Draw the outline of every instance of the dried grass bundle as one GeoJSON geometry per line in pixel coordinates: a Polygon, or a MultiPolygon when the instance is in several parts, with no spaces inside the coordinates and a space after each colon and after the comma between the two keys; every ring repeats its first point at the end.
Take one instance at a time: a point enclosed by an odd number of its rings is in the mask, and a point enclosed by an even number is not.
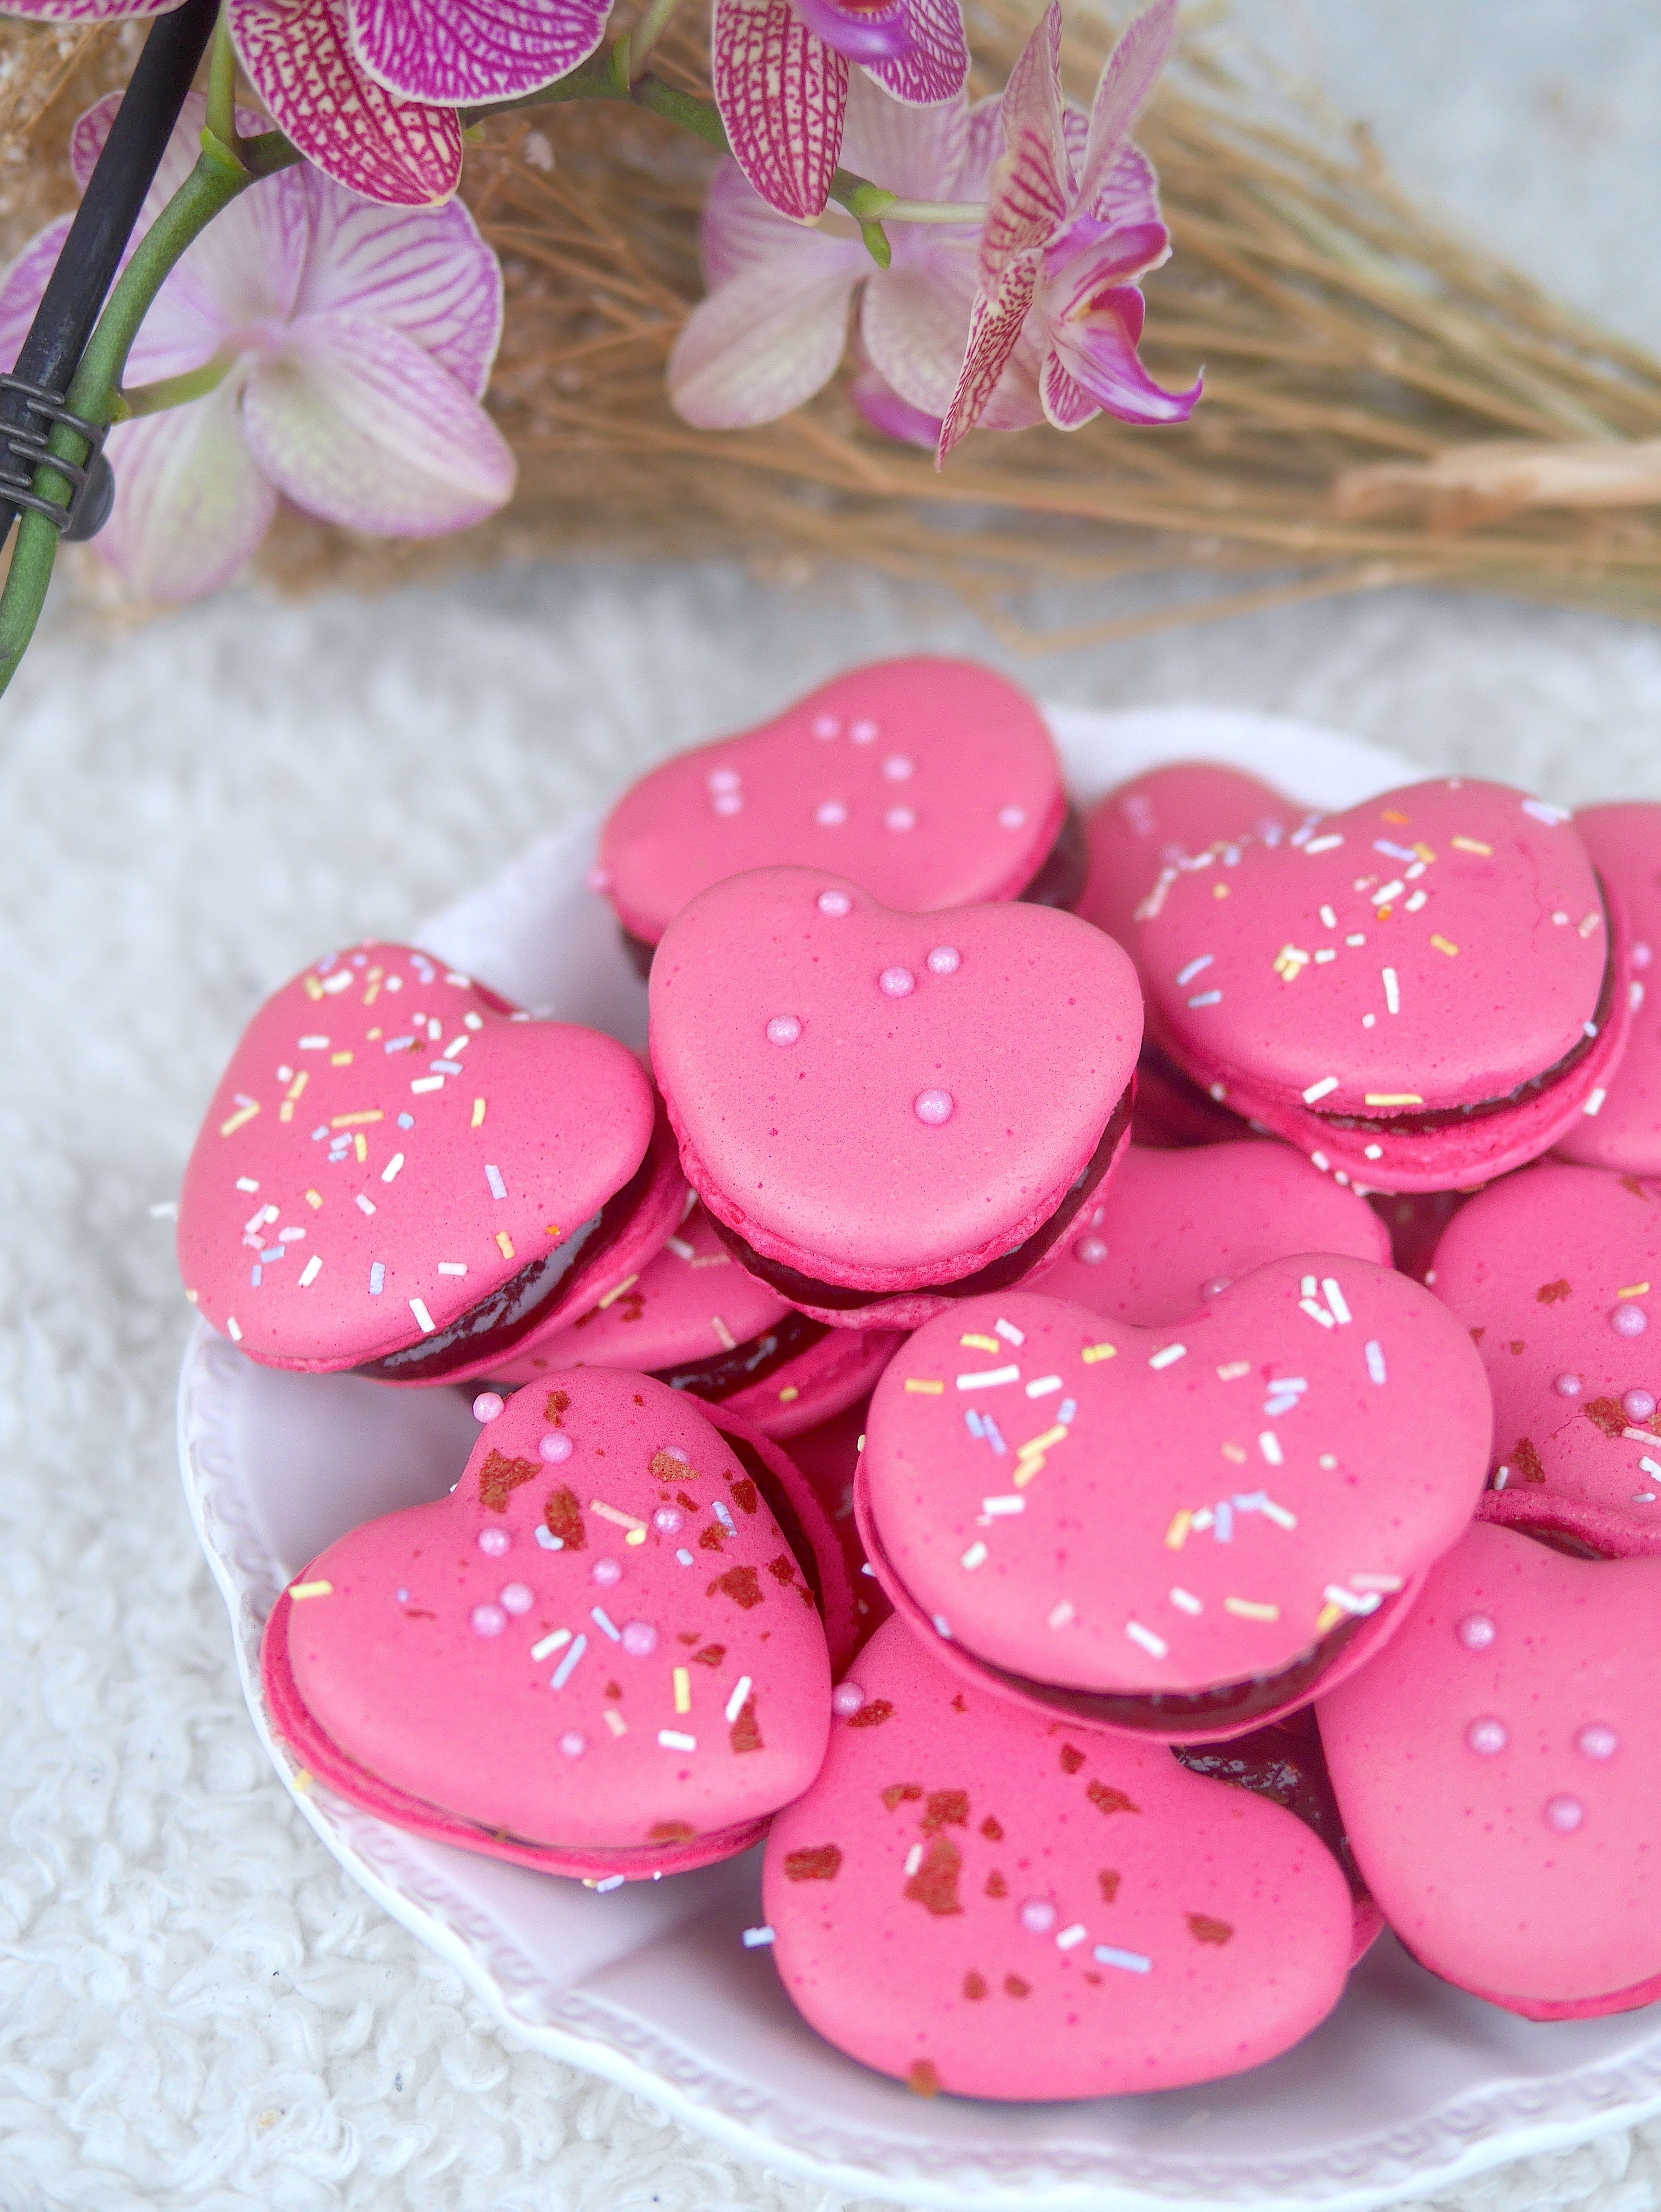
{"type": "MultiPolygon", "coordinates": [[[[1147,366],[1165,384],[1182,384],[1204,362],[1208,395],[1190,425],[1148,432],[1102,418],[1079,434],[978,434],[937,475],[930,456],[879,438],[836,386],[782,423],[739,434],[692,431],[667,406],[663,369],[678,328],[701,291],[695,234],[712,155],[653,116],[620,106],[550,106],[493,119],[470,155],[464,190],[508,271],[508,319],[491,402],[520,461],[520,491],[506,515],[453,545],[391,547],[294,519],[269,542],[264,565],[280,581],[373,586],[466,561],[579,550],[667,555],[721,550],[795,566],[828,559],[958,588],[1012,641],[1052,648],[1161,623],[1396,582],[1487,588],[1652,618],[1661,599],[1661,362],[1557,306],[1524,276],[1434,225],[1392,182],[1362,132],[1345,132],[1237,73],[1221,35],[1197,34],[1137,132],[1159,168],[1175,256],[1148,283],[1147,366]],[[1027,589],[1045,579],[1080,584],[1195,564],[1232,578],[1210,599],[1037,639],[1016,618],[1027,589]]],[[[34,170],[100,73],[119,82],[127,64],[102,33],[58,46],[12,24],[0,84],[0,143],[34,170]]],[[[1001,82],[1030,27],[1034,0],[971,0],[970,35],[989,88],[1001,82]]],[[[1074,92],[1085,98],[1114,32],[1110,21],[1073,7],[1064,59],[1074,92]]],[[[690,6],[658,56],[666,74],[704,88],[702,9],[690,6]]]]}

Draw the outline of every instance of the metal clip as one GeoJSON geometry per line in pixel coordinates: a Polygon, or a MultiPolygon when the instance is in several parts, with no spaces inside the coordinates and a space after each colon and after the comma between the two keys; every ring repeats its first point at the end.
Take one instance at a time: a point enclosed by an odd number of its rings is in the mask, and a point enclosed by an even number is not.
{"type": "Polygon", "coordinates": [[[106,520],[114,489],[113,475],[101,452],[108,426],[97,426],[69,410],[63,395],[8,374],[0,374],[0,394],[15,392],[23,397],[26,419],[20,422],[0,422],[0,497],[45,516],[64,537],[75,540],[93,537],[106,520]],[[63,423],[84,438],[91,449],[84,464],[77,465],[48,453],[47,441],[52,423],[63,423]],[[46,499],[32,489],[35,470],[43,463],[70,481],[74,489],[67,505],[46,499]]]}

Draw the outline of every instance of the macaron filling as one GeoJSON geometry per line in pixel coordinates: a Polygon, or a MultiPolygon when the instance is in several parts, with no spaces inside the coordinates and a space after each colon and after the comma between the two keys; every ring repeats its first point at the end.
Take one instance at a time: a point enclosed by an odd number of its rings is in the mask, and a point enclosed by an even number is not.
{"type": "Polygon", "coordinates": [[[792,1310],[761,1332],[715,1357],[650,1370],[654,1378],[676,1389],[688,1391],[707,1401],[718,1403],[774,1375],[830,1334],[829,1327],[792,1310]]]}
{"type": "Polygon", "coordinates": [[[909,1283],[884,1289],[857,1288],[824,1279],[763,1255],[709,1207],[709,1218],[717,1235],[745,1269],[795,1304],[844,1312],[879,1304],[901,1289],[910,1296],[961,1299],[1005,1290],[1025,1279],[1049,1254],[1108,1175],[1129,1123],[1135,1086],[1134,1079],[1119,1097],[1088,1161],[1059,1199],[1055,1209],[1017,1247],[960,1278],[915,1289],[909,1283]]]}

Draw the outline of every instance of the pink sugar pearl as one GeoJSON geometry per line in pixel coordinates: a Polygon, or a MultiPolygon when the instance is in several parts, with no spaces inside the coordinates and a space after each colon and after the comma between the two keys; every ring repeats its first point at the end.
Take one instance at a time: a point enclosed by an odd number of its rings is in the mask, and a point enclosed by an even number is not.
{"type": "Polygon", "coordinates": [[[503,1554],[510,1548],[512,1540],[510,1534],[504,1528],[487,1527],[480,1531],[477,1540],[478,1549],[488,1556],[498,1557],[503,1554]]]}
{"type": "Polygon", "coordinates": [[[642,1620],[634,1620],[625,1624],[621,1632],[621,1642],[624,1649],[632,1656],[642,1657],[649,1656],[658,1646],[658,1632],[654,1625],[642,1620]]]}
{"type": "Polygon", "coordinates": [[[1555,1379],[1554,1388],[1558,1395],[1569,1398],[1574,1398],[1581,1395],[1584,1387],[1581,1376],[1572,1372],[1564,1372],[1555,1379]]]}
{"type": "Polygon", "coordinates": [[[1628,1337],[1634,1337],[1644,1333],[1647,1326],[1647,1314],[1643,1307],[1623,1302],[1612,1310],[1609,1316],[1610,1326],[1616,1333],[1628,1337]]]}
{"type": "Polygon", "coordinates": [[[495,1421],[505,1410],[505,1400],[493,1390],[478,1393],[472,1401],[472,1409],[474,1419],[482,1424],[495,1421]]]}
{"type": "Polygon", "coordinates": [[[613,1585],[620,1580],[623,1570],[619,1562],[614,1558],[605,1556],[596,1559],[591,1569],[591,1579],[597,1583],[606,1586],[613,1585]]]}
{"type": "Polygon", "coordinates": [[[497,1604],[484,1603],[473,1608],[471,1616],[471,1624],[474,1632],[482,1637],[493,1638],[502,1633],[508,1626],[508,1615],[497,1604]]]}
{"type": "Polygon", "coordinates": [[[817,901],[818,911],[830,918],[843,918],[851,911],[852,901],[850,896],[843,890],[831,889],[820,892],[817,901]]]}
{"type": "Polygon", "coordinates": [[[533,1593],[528,1586],[519,1581],[505,1585],[498,1593],[498,1602],[508,1613],[515,1616],[521,1616],[529,1611],[533,1602],[533,1593]]]}
{"type": "Polygon", "coordinates": [[[1653,1394],[1641,1388],[1632,1389],[1624,1394],[1621,1402],[1623,1412],[1630,1421],[1636,1423],[1647,1422],[1656,1412],[1657,1401],[1653,1394]]]}
{"type": "Polygon", "coordinates": [[[1494,1756],[1503,1750],[1508,1740],[1507,1732],[1502,1722],[1491,1715],[1472,1720],[1465,1731],[1465,1741],[1471,1750],[1483,1756],[1494,1756]]]}
{"type": "Polygon", "coordinates": [[[1456,1632],[1463,1646],[1472,1651],[1485,1650],[1494,1642],[1497,1632],[1493,1620],[1483,1613],[1473,1613],[1466,1616],[1458,1623],[1456,1632]]]}
{"type": "Polygon", "coordinates": [[[852,1682],[843,1682],[834,1689],[831,1699],[832,1710],[837,1716],[848,1717],[861,1710],[866,1701],[865,1692],[858,1685],[852,1682]]]}
{"type": "Polygon", "coordinates": [[[1543,1809],[1543,1816],[1548,1826],[1561,1833],[1572,1833],[1579,1827],[1585,1819],[1585,1808],[1580,1801],[1565,1793],[1549,1798],[1543,1809]]]}
{"type": "Polygon", "coordinates": [[[571,1455],[573,1445],[570,1437],[561,1431],[552,1431],[544,1435],[538,1444],[539,1455],[545,1462],[556,1464],[563,1462],[571,1455]]]}
{"type": "Polygon", "coordinates": [[[678,1533],[684,1524],[684,1515],[678,1507],[665,1505],[658,1508],[653,1515],[653,1524],[662,1534],[672,1535],[678,1533]]]}
{"type": "Polygon", "coordinates": [[[914,1102],[914,1110],[918,1119],[928,1126],[940,1126],[950,1119],[954,1109],[954,1102],[950,1093],[943,1090],[932,1088],[920,1092],[914,1102]]]}
{"type": "Polygon", "coordinates": [[[1046,1899],[1033,1898],[1025,1901],[1019,1908],[1019,1916],[1022,1926],[1030,1932],[1037,1934],[1046,1933],[1054,1924],[1056,1917],[1056,1907],[1046,1899]]]}

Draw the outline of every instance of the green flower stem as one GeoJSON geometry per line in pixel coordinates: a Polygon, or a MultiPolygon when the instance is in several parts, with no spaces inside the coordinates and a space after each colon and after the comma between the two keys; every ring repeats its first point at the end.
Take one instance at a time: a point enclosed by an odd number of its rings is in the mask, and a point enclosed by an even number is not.
{"type": "Polygon", "coordinates": [[[198,368],[132,389],[124,389],[118,398],[113,420],[125,421],[164,411],[208,395],[221,384],[237,358],[233,353],[217,354],[198,368]]]}
{"type": "Polygon", "coordinates": [[[679,0],[652,0],[646,13],[628,35],[630,77],[632,82],[642,76],[650,54],[671,21],[679,0]]]}
{"type": "Polygon", "coordinates": [[[237,140],[234,92],[236,61],[229,32],[227,10],[222,6],[214,33],[210,58],[207,98],[206,125],[219,142],[234,149],[237,140]]]}
{"type": "MultiPolygon", "coordinates": [[[[202,152],[192,172],[143,238],[114,287],[66,397],[68,410],[93,423],[106,426],[121,413],[120,380],[131,345],[163,282],[204,228],[252,181],[301,158],[277,133],[269,133],[234,151],[216,132],[204,131],[202,152]]],[[[8,686],[34,632],[54,566],[58,535],[50,519],[26,508],[19,519],[11,562],[0,599],[0,692],[8,686]]],[[[48,440],[48,453],[74,465],[85,465],[90,449],[85,439],[64,424],[54,423],[48,440]]],[[[41,497],[66,504],[72,494],[72,482],[43,461],[35,471],[33,489],[41,497]]]]}

